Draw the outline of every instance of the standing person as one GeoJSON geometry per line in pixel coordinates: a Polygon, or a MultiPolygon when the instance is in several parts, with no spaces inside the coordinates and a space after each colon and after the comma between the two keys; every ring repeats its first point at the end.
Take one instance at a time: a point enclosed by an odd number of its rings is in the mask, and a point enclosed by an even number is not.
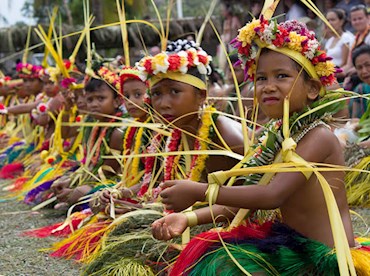
{"type": "Polygon", "coordinates": [[[307,16],[306,12],[303,5],[299,2],[292,0],[285,0],[284,3],[284,4],[287,9],[286,15],[285,16],[286,20],[298,20],[302,18],[307,16]]]}
{"type": "MultiPolygon", "coordinates": [[[[208,176],[215,179],[215,184],[207,184],[188,181],[169,181],[162,185],[163,190],[160,195],[167,208],[177,212],[186,209],[197,201],[207,201],[228,206],[257,210],[268,210],[278,208],[281,214],[281,221],[269,221],[259,226],[258,219],[228,231],[206,232],[193,239],[179,257],[171,273],[173,275],[221,275],[225,273],[237,276],[242,270],[250,273],[282,275],[338,275],[347,271],[349,265],[351,274],[355,274],[349,247],[355,246],[351,220],[343,181],[344,175],[343,171],[330,171],[306,174],[302,172],[280,172],[267,179],[260,175],[254,183],[256,174],[246,176],[246,185],[235,187],[220,186],[228,175],[221,172],[208,176]],[[326,201],[326,197],[331,197],[331,202],[326,201]],[[269,185],[250,185],[256,183],[269,185]],[[333,222],[333,214],[337,218],[333,222]]],[[[309,167],[308,162],[329,164],[344,166],[343,154],[338,140],[324,122],[326,114],[334,112],[326,107],[307,116],[299,116],[331,98],[329,94],[325,96],[325,85],[330,85],[334,80],[334,66],[319,47],[319,43],[312,32],[307,31],[307,27],[290,22],[274,23],[262,18],[255,20],[241,29],[235,43],[248,75],[254,79],[256,89],[255,93],[261,108],[266,115],[273,119],[267,127],[270,131],[266,133],[254,156],[259,163],[246,162],[247,169],[258,164],[271,164],[275,157],[268,160],[263,155],[269,142],[281,144],[272,155],[276,156],[282,147],[282,155],[291,154],[296,156],[299,163],[309,167]],[[310,47],[303,48],[301,43],[304,39],[310,47]],[[259,46],[258,52],[251,47],[253,42],[259,46]],[[272,32],[258,31],[268,29],[273,23],[272,32]],[[291,129],[291,134],[286,133],[286,129],[291,129]],[[291,146],[286,150],[288,140],[291,146]],[[271,126],[274,130],[275,134],[271,134],[271,126]]],[[[212,222],[211,212],[196,210],[193,214],[173,213],[155,222],[152,226],[154,237],[162,239],[169,239],[181,233],[187,225],[212,222]]],[[[354,262],[358,275],[367,275],[370,258],[370,252],[355,249],[351,252],[356,259],[354,262]]],[[[292,158],[282,158],[286,162],[294,162],[292,158]]],[[[222,213],[214,211],[214,217],[218,218],[222,213]]]]}

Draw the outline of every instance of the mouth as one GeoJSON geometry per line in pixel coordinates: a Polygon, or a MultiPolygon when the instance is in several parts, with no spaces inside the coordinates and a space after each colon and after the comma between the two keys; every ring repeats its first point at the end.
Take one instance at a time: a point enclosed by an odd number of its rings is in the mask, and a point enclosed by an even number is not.
{"type": "Polygon", "coordinates": [[[176,117],[172,115],[167,114],[163,114],[162,117],[169,122],[172,122],[176,117]]]}
{"type": "Polygon", "coordinates": [[[270,96],[272,97],[267,97],[263,98],[262,102],[267,105],[271,105],[275,104],[279,102],[279,98],[275,97],[270,96]]]}

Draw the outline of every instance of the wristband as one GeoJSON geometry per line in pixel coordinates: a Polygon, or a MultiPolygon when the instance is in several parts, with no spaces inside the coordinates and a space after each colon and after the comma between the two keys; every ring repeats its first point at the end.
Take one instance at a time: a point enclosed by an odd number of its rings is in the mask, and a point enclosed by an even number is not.
{"type": "Polygon", "coordinates": [[[184,213],[187,218],[188,222],[188,227],[192,227],[198,225],[198,219],[196,213],[192,211],[188,212],[186,212],[184,213]]]}

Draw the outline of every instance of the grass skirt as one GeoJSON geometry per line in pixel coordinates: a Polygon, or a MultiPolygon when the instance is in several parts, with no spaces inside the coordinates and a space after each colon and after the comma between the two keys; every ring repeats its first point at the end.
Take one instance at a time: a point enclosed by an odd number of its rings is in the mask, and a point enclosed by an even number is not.
{"type": "MultiPolygon", "coordinates": [[[[339,272],[336,255],[333,249],[319,242],[308,239],[284,224],[268,222],[260,226],[251,225],[247,226],[240,226],[228,232],[209,232],[203,233],[192,239],[180,255],[170,275],[241,275],[243,269],[251,273],[263,273],[263,275],[339,275],[339,272]],[[219,241],[221,236],[225,246],[219,241]]],[[[352,249],[351,251],[357,275],[369,275],[370,267],[370,247],[363,246],[359,249],[352,249]]]]}

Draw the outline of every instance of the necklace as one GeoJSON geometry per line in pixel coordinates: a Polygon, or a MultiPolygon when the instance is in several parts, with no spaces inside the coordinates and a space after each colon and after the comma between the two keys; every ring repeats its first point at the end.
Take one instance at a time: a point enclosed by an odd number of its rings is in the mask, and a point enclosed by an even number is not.
{"type": "MultiPolygon", "coordinates": [[[[213,128],[212,123],[214,119],[212,114],[215,114],[215,108],[211,106],[205,108],[201,118],[201,126],[199,127],[196,139],[194,143],[194,150],[207,150],[213,134],[213,128]]],[[[190,169],[185,178],[195,181],[199,181],[205,168],[205,163],[209,155],[203,154],[201,155],[193,155],[191,161],[190,169]]],[[[164,174],[163,181],[174,179],[176,178],[176,170],[178,162],[174,162],[183,156],[180,155],[167,155],[164,159],[164,174]]],[[[148,190],[151,179],[154,162],[155,157],[147,157],[145,161],[145,172],[141,188],[137,196],[143,196],[148,190]]],[[[165,152],[171,152],[180,151],[181,144],[181,135],[182,131],[179,129],[173,129],[170,136],[166,140],[165,152]]],[[[158,148],[161,140],[161,135],[156,135],[152,141],[151,145],[148,148],[148,153],[153,153],[158,152],[158,148]]],[[[157,187],[153,192],[153,197],[156,198],[160,191],[157,187]]]]}

